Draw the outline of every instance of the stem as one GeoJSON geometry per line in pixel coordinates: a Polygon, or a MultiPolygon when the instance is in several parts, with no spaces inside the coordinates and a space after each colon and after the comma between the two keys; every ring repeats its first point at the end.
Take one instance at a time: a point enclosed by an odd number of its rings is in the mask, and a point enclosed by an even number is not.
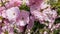
{"type": "Polygon", "coordinates": [[[36,34],[39,29],[38,27],[35,32],[32,34],[36,34]]]}
{"type": "Polygon", "coordinates": [[[7,9],[2,0],[1,1],[2,5],[7,9]]]}

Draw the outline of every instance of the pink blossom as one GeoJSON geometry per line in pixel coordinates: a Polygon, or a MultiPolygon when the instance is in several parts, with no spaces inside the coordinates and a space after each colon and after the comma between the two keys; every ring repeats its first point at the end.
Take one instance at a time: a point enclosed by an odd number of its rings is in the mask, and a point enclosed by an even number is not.
{"type": "Polygon", "coordinates": [[[43,0],[29,0],[30,4],[30,6],[35,5],[37,6],[41,4],[42,1],[43,3],[43,0]]]}
{"type": "Polygon", "coordinates": [[[10,1],[5,4],[6,8],[9,8],[19,6],[17,7],[21,6],[22,2],[21,0],[7,0],[10,1]]]}
{"type": "Polygon", "coordinates": [[[43,1],[44,0],[29,0],[30,7],[30,11],[32,9],[37,10],[35,9],[40,9],[40,6],[43,1]]]}
{"type": "Polygon", "coordinates": [[[54,10],[50,10],[52,9],[48,8],[43,11],[43,15],[46,17],[44,18],[45,20],[53,23],[57,16],[57,12],[54,10]]]}
{"type": "Polygon", "coordinates": [[[27,24],[27,29],[32,29],[32,28],[34,24],[35,19],[34,16],[30,16],[30,20],[28,26],[27,24]]]}
{"type": "Polygon", "coordinates": [[[3,6],[1,7],[0,8],[0,12],[6,9],[5,8],[4,6],[3,6]]]}
{"type": "Polygon", "coordinates": [[[18,27],[20,31],[20,32],[24,32],[25,28],[25,26],[20,26],[18,27]]]}
{"type": "Polygon", "coordinates": [[[1,12],[1,16],[4,18],[6,18],[7,17],[6,12],[6,10],[4,10],[1,12]]]}
{"type": "Polygon", "coordinates": [[[20,16],[17,20],[16,24],[20,30],[20,32],[23,32],[25,28],[25,27],[29,22],[29,12],[25,11],[26,10],[21,10],[20,15],[20,16]]]}
{"type": "Polygon", "coordinates": [[[19,17],[20,11],[18,7],[13,7],[11,8],[6,10],[6,14],[7,18],[9,21],[14,20],[15,20],[19,17]]]}
{"type": "Polygon", "coordinates": [[[44,21],[43,15],[40,11],[39,13],[39,10],[35,10],[30,13],[36,18],[34,19],[36,19],[40,21],[40,22],[43,21],[44,21]]]}
{"type": "Polygon", "coordinates": [[[52,32],[54,29],[60,29],[60,23],[53,25],[51,29],[52,32]]]}
{"type": "Polygon", "coordinates": [[[26,5],[29,6],[29,0],[26,0],[26,5]]]}
{"type": "Polygon", "coordinates": [[[2,27],[3,32],[7,32],[6,31],[10,34],[14,34],[13,30],[14,31],[15,30],[11,27],[9,26],[6,26],[2,27]]]}
{"type": "Polygon", "coordinates": [[[29,12],[25,11],[26,10],[21,10],[20,15],[19,19],[18,17],[17,25],[19,23],[20,26],[24,26],[29,23],[29,12]]]}
{"type": "Polygon", "coordinates": [[[50,5],[47,4],[48,4],[42,1],[41,4],[39,4],[39,1],[36,1],[36,2],[35,1],[31,0],[31,6],[30,6],[30,11],[31,13],[35,18],[36,19],[39,20],[39,22],[44,23],[44,21],[47,21],[51,23],[54,23],[55,19],[57,17],[57,12],[55,10],[51,10],[50,5]],[[35,2],[36,4],[33,4],[35,2]],[[39,8],[38,6],[40,6],[39,8]],[[38,4],[37,3],[38,3],[38,4]],[[33,5],[32,4],[33,4],[33,5]],[[37,5],[37,6],[36,5],[37,5]],[[42,11],[41,11],[42,10],[42,11]]]}
{"type": "Polygon", "coordinates": [[[45,2],[42,2],[40,6],[41,9],[45,9],[46,8],[51,6],[45,2]]]}
{"type": "Polygon", "coordinates": [[[13,25],[12,27],[10,23],[7,19],[3,19],[4,26],[2,28],[2,32],[6,32],[6,31],[10,34],[14,34],[13,30],[14,32],[13,25]]]}

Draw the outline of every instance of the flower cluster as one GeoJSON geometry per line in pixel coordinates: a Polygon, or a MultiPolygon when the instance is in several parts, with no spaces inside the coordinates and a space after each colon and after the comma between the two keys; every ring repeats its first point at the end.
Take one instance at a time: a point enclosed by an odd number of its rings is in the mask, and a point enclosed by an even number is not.
{"type": "MultiPolygon", "coordinates": [[[[57,14],[57,10],[56,10],[53,8],[52,8],[50,4],[46,4],[48,3],[44,0],[0,0],[0,4],[1,2],[0,7],[0,34],[16,34],[16,32],[14,32],[16,29],[17,33],[18,34],[20,33],[18,32],[22,32],[24,34],[27,28],[28,31],[30,31],[30,28],[31,30],[34,25],[35,21],[40,22],[38,23],[46,25],[45,28],[49,29],[51,31],[55,30],[53,29],[58,29],[60,25],[60,23],[58,24],[54,24],[55,20],[58,16],[57,14]],[[24,5],[30,8],[29,11],[22,9],[23,10],[19,9],[22,8],[20,7],[24,5]],[[48,26],[48,27],[47,28],[47,26],[48,26]]],[[[47,34],[46,30],[45,32],[44,30],[44,34],[47,34]]]]}

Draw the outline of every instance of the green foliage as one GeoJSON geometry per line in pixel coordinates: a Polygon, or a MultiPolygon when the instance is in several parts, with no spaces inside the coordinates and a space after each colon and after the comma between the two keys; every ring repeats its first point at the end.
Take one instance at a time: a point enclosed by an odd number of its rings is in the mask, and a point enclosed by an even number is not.
{"type": "Polygon", "coordinates": [[[23,10],[30,11],[30,8],[28,6],[24,5],[23,4],[20,8],[20,10],[23,10]]]}
{"type": "Polygon", "coordinates": [[[54,34],[59,34],[60,30],[59,28],[58,30],[54,30],[54,34]]]}
{"type": "Polygon", "coordinates": [[[56,19],[54,24],[60,23],[60,18],[58,18],[56,19]]]}
{"type": "Polygon", "coordinates": [[[45,25],[38,23],[40,22],[35,21],[33,28],[32,28],[34,32],[37,28],[41,29],[44,28],[45,25]]]}
{"type": "Polygon", "coordinates": [[[14,29],[14,33],[17,33],[17,31],[18,30],[14,29]]]}
{"type": "Polygon", "coordinates": [[[6,34],[8,34],[8,31],[5,31],[7,32],[3,32],[6,34]]]}

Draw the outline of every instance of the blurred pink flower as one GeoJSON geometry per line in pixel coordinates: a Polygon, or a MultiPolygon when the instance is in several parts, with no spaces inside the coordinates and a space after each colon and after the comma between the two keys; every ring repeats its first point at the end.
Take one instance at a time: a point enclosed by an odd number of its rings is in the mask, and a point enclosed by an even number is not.
{"type": "Polygon", "coordinates": [[[0,12],[6,9],[5,8],[4,6],[3,6],[1,7],[0,8],[0,12]]]}
{"type": "Polygon", "coordinates": [[[4,18],[6,18],[7,17],[6,12],[6,10],[4,10],[1,12],[1,16],[4,18]]]}
{"type": "Polygon", "coordinates": [[[12,25],[11,27],[11,24],[9,20],[5,18],[3,20],[4,25],[3,23],[4,26],[2,26],[2,32],[6,32],[6,31],[10,34],[14,34],[14,30],[12,25]]]}
{"type": "Polygon", "coordinates": [[[42,2],[40,6],[41,9],[45,9],[46,8],[51,6],[45,2],[42,2]]]}
{"type": "Polygon", "coordinates": [[[2,32],[7,32],[6,31],[10,34],[14,34],[14,30],[12,26],[11,28],[8,24],[8,26],[6,25],[2,27],[2,31],[3,30],[2,32]]]}
{"type": "Polygon", "coordinates": [[[55,10],[51,10],[51,8],[46,8],[48,9],[43,10],[43,14],[45,21],[49,21],[51,23],[52,22],[53,23],[57,16],[57,12],[55,10]]]}
{"type": "Polygon", "coordinates": [[[35,19],[34,16],[30,16],[29,24],[27,25],[27,29],[32,29],[32,28],[34,24],[35,19]]]}
{"type": "Polygon", "coordinates": [[[51,23],[54,23],[55,20],[57,16],[57,13],[56,10],[51,10],[51,8],[50,8],[51,7],[46,5],[46,7],[45,8],[42,8],[39,10],[37,9],[37,10],[33,9],[34,7],[30,9],[31,14],[35,17],[35,19],[39,20],[39,22],[44,23],[44,21],[47,21],[51,23]],[[42,9],[43,9],[43,10],[42,9]],[[42,10],[42,11],[41,10],[42,10]]]}
{"type": "Polygon", "coordinates": [[[2,16],[2,10],[3,12],[6,8],[3,6],[1,7],[0,8],[0,16],[2,16]]]}
{"type": "Polygon", "coordinates": [[[40,21],[41,22],[42,20],[42,24],[44,20],[43,15],[40,11],[39,13],[39,10],[35,10],[30,13],[36,18],[34,19],[36,19],[40,21]]]}
{"type": "Polygon", "coordinates": [[[29,0],[30,4],[30,6],[36,5],[34,6],[36,6],[40,5],[43,1],[44,0],[29,0]]]}
{"type": "Polygon", "coordinates": [[[26,5],[29,6],[29,0],[26,0],[26,5]]]}
{"type": "Polygon", "coordinates": [[[48,32],[46,31],[44,31],[44,34],[48,34],[48,32]]]}
{"type": "Polygon", "coordinates": [[[51,29],[51,31],[55,30],[56,29],[60,29],[60,23],[56,23],[58,24],[53,25],[51,29]]]}
{"type": "Polygon", "coordinates": [[[30,10],[35,9],[33,10],[40,9],[40,6],[43,1],[44,0],[29,0],[30,8],[30,10]]]}
{"type": "Polygon", "coordinates": [[[22,2],[22,0],[7,0],[9,1],[5,4],[6,8],[16,7],[17,5],[17,7],[21,6],[22,2]]]}

